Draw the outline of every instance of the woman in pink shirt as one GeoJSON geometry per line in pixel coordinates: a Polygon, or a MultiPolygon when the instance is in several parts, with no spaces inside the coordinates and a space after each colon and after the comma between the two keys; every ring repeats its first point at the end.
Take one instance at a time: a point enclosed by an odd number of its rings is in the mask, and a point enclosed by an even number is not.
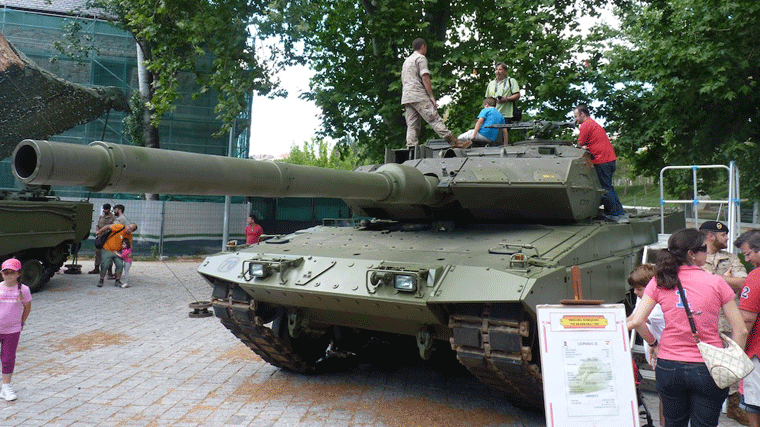
{"type": "Polygon", "coordinates": [[[634,327],[644,340],[652,346],[653,358],[656,357],[656,383],[663,405],[666,427],[686,426],[691,422],[692,427],[717,427],[723,401],[728,397],[728,389],[720,389],[712,379],[698,349],[692,333],[677,284],[681,283],[701,341],[717,346],[723,346],[718,332],[719,312],[722,308],[733,330],[733,340],[743,347],[747,337],[747,331],[734,298],[734,292],[722,277],[707,272],[701,268],[706,259],[705,235],[697,229],[685,229],[672,234],[668,241],[668,247],[658,254],[655,277],[648,284],[641,302],[629,321],[629,328],[634,327]],[[644,323],[657,303],[662,307],[666,325],[659,343],[654,337],[644,323]]]}

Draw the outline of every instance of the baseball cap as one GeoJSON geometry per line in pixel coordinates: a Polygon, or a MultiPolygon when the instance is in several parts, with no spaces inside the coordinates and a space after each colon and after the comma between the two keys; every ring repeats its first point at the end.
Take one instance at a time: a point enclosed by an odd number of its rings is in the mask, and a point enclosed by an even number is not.
{"type": "Polygon", "coordinates": [[[19,260],[14,258],[11,258],[4,261],[0,270],[4,270],[8,269],[18,271],[21,269],[21,264],[19,260]]]}

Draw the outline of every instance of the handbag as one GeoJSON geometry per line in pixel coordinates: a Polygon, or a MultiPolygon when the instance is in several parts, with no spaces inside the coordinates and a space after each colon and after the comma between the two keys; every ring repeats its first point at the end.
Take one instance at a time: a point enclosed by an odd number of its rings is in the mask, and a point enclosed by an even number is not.
{"type": "Polygon", "coordinates": [[[699,350],[711,376],[718,387],[723,389],[729,387],[748,375],[753,371],[754,367],[752,362],[745,352],[743,348],[726,335],[719,332],[723,345],[723,349],[704,342],[700,341],[692,314],[689,308],[682,285],[679,280],[677,285],[681,294],[681,298],[690,324],[691,329],[699,350]]]}
{"type": "Polygon", "coordinates": [[[522,112],[520,108],[514,102],[513,109],[513,114],[512,118],[513,122],[520,122],[522,118],[522,112]]]}
{"type": "Polygon", "coordinates": [[[108,231],[110,232],[99,234],[101,235],[96,235],[94,243],[94,247],[98,249],[102,249],[105,243],[111,235],[111,231],[108,231]]]}
{"type": "MultiPolygon", "coordinates": [[[[513,122],[520,122],[522,118],[522,111],[521,111],[516,102],[518,101],[513,101],[513,111],[512,118],[511,118],[513,122]]],[[[510,95],[508,96],[510,96],[515,93],[511,91],[511,83],[510,86],[510,95]]],[[[511,78],[510,78],[510,80],[515,80],[511,78]]]]}
{"type": "Polygon", "coordinates": [[[107,232],[108,233],[103,233],[99,235],[96,235],[94,243],[95,248],[100,249],[102,249],[104,245],[113,234],[120,232],[124,227],[122,224],[122,228],[116,231],[112,229],[107,232]]]}

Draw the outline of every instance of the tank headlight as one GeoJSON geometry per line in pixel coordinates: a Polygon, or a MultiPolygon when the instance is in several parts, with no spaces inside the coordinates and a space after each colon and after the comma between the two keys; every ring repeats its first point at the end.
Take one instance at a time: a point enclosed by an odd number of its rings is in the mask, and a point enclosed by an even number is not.
{"type": "Polygon", "coordinates": [[[265,278],[269,276],[272,271],[268,264],[260,263],[253,262],[249,264],[249,275],[253,277],[260,278],[265,278]]]}
{"type": "Polygon", "coordinates": [[[415,292],[417,288],[416,279],[416,275],[400,274],[396,274],[394,277],[394,289],[403,292],[415,292]]]}

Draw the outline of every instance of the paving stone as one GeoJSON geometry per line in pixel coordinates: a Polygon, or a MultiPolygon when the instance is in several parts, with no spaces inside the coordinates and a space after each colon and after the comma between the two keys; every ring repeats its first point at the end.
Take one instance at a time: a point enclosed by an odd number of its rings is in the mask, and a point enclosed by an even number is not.
{"type": "MultiPolygon", "coordinates": [[[[197,273],[198,261],[146,262],[135,262],[130,273],[130,288],[96,287],[97,276],[56,274],[43,291],[33,294],[32,311],[21,337],[13,381],[19,400],[12,402],[0,401],[0,426],[108,427],[154,426],[251,426],[255,427],[312,426],[336,426],[460,425],[465,417],[471,426],[545,426],[544,416],[515,408],[468,375],[449,376],[419,363],[388,369],[363,364],[345,373],[306,376],[276,369],[256,356],[214,318],[189,318],[189,302],[210,299],[211,287],[197,273]]],[[[656,409],[654,397],[647,393],[650,409],[656,409]]],[[[721,426],[738,426],[723,416],[721,426]]]]}

